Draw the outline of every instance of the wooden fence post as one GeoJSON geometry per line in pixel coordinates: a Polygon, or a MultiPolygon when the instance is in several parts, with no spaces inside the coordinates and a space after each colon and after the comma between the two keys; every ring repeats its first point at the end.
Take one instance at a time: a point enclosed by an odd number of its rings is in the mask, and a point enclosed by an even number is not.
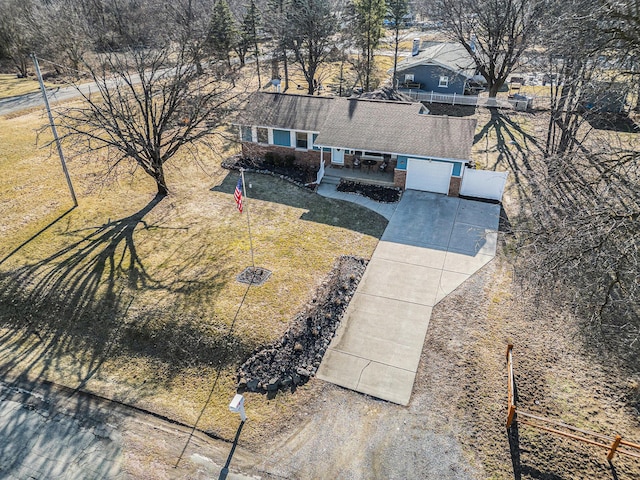
{"type": "Polygon", "coordinates": [[[514,381],[513,376],[512,353],[513,345],[508,343],[506,355],[508,374],[508,413],[506,426],[509,428],[513,422],[516,412],[515,402],[514,381]]]}
{"type": "Polygon", "coordinates": [[[616,435],[614,442],[613,442],[609,452],[607,456],[607,460],[610,462],[613,458],[615,454],[617,449],[619,446],[622,439],[621,435],[616,435]]]}
{"type": "Polygon", "coordinates": [[[516,411],[516,407],[513,405],[509,405],[507,421],[507,422],[506,426],[508,430],[511,426],[515,417],[516,411]]]}

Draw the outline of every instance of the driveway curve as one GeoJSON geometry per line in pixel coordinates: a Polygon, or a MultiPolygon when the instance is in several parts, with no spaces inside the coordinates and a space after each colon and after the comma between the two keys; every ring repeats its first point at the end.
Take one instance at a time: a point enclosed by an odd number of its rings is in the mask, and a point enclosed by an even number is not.
{"type": "Polygon", "coordinates": [[[398,205],[374,253],[362,279],[348,307],[340,326],[327,351],[317,373],[318,378],[369,395],[403,405],[409,404],[418,365],[433,306],[454,290],[495,256],[500,209],[498,205],[446,196],[432,193],[407,190],[398,205]]]}

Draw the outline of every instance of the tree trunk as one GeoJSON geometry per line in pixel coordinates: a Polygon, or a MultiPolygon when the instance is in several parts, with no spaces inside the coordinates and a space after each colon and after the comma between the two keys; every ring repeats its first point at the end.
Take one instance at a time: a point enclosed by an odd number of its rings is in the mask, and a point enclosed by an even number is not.
{"type": "Polygon", "coordinates": [[[394,63],[392,81],[393,83],[391,88],[396,89],[397,81],[396,77],[397,73],[398,50],[399,46],[399,29],[398,22],[396,22],[395,31],[395,42],[394,63]]]}
{"type": "Polygon", "coordinates": [[[258,89],[259,91],[262,87],[261,82],[261,75],[259,61],[259,49],[258,44],[256,39],[255,44],[255,50],[256,68],[258,80],[258,89]]]}
{"type": "Polygon", "coordinates": [[[19,78],[27,78],[28,74],[27,65],[26,60],[22,57],[17,57],[19,58],[14,58],[14,62],[19,72],[19,78]]]}
{"type": "Polygon", "coordinates": [[[491,98],[495,98],[502,85],[503,84],[494,83],[490,85],[489,90],[489,97],[491,98]]]}
{"type": "Polygon", "coordinates": [[[169,192],[165,180],[163,168],[163,164],[159,164],[155,169],[154,179],[156,182],[158,194],[160,196],[166,196],[169,192]]]}
{"type": "Polygon", "coordinates": [[[289,88],[289,80],[288,63],[286,47],[283,44],[283,64],[285,80],[284,92],[286,92],[289,88]]]}

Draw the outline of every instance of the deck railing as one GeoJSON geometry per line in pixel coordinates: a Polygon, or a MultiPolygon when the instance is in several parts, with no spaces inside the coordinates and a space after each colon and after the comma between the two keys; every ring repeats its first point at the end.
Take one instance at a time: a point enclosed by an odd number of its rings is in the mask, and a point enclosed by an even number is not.
{"type": "Polygon", "coordinates": [[[530,108],[543,108],[548,102],[546,97],[516,98],[510,98],[508,99],[482,96],[478,96],[454,94],[446,94],[431,92],[418,91],[410,89],[401,92],[416,101],[432,103],[439,103],[455,105],[464,105],[469,106],[506,108],[520,110],[526,110],[530,108]]]}

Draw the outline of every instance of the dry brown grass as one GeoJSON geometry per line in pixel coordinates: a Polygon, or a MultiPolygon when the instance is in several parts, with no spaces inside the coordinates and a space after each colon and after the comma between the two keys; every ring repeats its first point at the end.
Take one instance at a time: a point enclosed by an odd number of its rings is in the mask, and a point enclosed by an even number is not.
{"type": "MultiPolygon", "coordinates": [[[[266,285],[249,289],[234,278],[250,261],[246,216],[236,212],[232,194],[238,175],[219,168],[222,152],[199,151],[194,159],[189,153],[174,159],[167,168],[170,196],[155,203],[153,182],[139,171],[121,174],[118,181],[104,182],[99,156],[70,159],[69,168],[79,199],[79,207],[70,211],[71,203],[57,157],[50,148],[37,148],[35,128],[45,123],[39,112],[0,121],[0,143],[4,146],[0,166],[0,214],[2,218],[0,253],[0,318],[1,322],[0,369],[7,378],[20,375],[55,382],[125,401],[188,423],[195,422],[215,382],[216,388],[198,427],[228,438],[233,437],[238,419],[228,413],[227,404],[235,392],[235,369],[254,349],[279,338],[296,312],[309,300],[339,254],[370,256],[387,221],[366,209],[323,198],[278,179],[250,174],[246,175],[256,264],[274,271],[266,285]],[[234,322],[243,295],[247,296],[234,322]]],[[[253,420],[274,422],[287,415],[291,407],[305,398],[305,387],[295,394],[280,394],[273,401],[259,395],[248,395],[247,409],[253,420]]],[[[248,438],[257,431],[247,429],[248,438]]]]}
{"type": "MultiPolygon", "coordinates": [[[[39,91],[39,83],[35,77],[23,78],[19,78],[14,74],[0,74],[0,99],[31,93],[39,91]]],[[[44,84],[48,87],[52,86],[48,83],[44,84]]]]}

